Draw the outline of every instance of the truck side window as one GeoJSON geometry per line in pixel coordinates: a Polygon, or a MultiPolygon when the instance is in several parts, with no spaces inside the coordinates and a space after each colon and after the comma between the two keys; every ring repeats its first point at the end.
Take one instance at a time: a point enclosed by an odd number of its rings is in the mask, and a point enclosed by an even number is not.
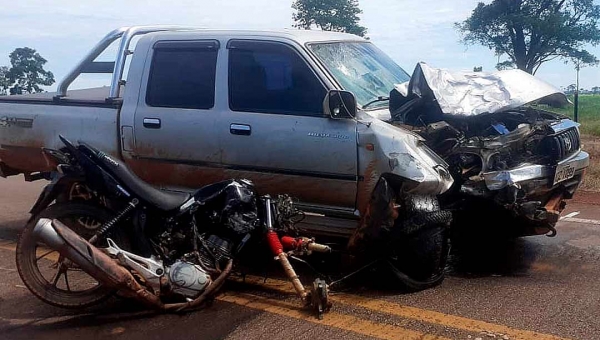
{"type": "Polygon", "coordinates": [[[198,41],[184,42],[165,41],[155,44],[154,51],[146,95],[146,102],[149,106],[198,109],[209,109],[214,107],[216,67],[218,48],[218,41],[198,41]]]}
{"type": "Polygon", "coordinates": [[[285,43],[244,40],[231,40],[228,45],[229,51],[229,104],[231,109],[235,111],[274,113],[319,116],[323,115],[322,103],[326,93],[326,89],[303,58],[290,46],[285,43]]]}

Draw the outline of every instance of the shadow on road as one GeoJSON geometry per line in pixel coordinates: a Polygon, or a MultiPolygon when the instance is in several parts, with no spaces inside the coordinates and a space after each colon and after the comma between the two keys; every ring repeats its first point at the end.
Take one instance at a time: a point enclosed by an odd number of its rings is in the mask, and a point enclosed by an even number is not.
{"type": "MultiPolygon", "coordinates": [[[[478,235],[474,237],[453,240],[452,248],[446,271],[448,276],[471,278],[502,276],[521,276],[527,274],[532,263],[536,260],[540,245],[526,238],[512,239],[489,235],[478,235]]],[[[68,316],[67,320],[52,324],[52,327],[69,327],[74,324],[84,326],[89,323],[97,324],[100,316],[105,323],[116,322],[125,318],[150,318],[157,314],[147,311],[132,300],[121,300],[116,298],[98,307],[87,310],[83,313],[53,308],[42,304],[34,306],[37,315],[42,318],[61,316],[68,316]]],[[[386,266],[373,266],[358,273],[337,286],[336,290],[355,292],[366,292],[386,295],[410,293],[414,291],[402,286],[386,266]]],[[[330,282],[344,277],[360,267],[360,265],[349,265],[345,256],[338,252],[333,254],[314,254],[307,259],[308,263],[291,261],[306,285],[318,277],[325,278],[330,282]]],[[[245,257],[247,261],[244,270],[251,274],[285,279],[283,271],[279,265],[263,247],[249,251],[253,256],[245,257]]],[[[0,239],[15,240],[27,220],[0,222],[0,239]]],[[[21,319],[31,317],[23,308],[2,310],[0,317],[21,319]],[[18,310],[25,314],[20,316],[18,310]]],[[[19,306],[20,302],[7,297],[0,300],[0,304],[9,307],[10,305],[19,306]]]]}
{"type": "Polygon", "coordinates": [[[45,338],[54,339],[59,337],[51,335],[58,331],[76,332],[86,328],[106,329],[110,330],[112,325],[139,320],[149,320],[158,315],[157,313],[147,309],[134,301],[114,298],[98,306],[82,310],[67,310],[47,305],[38,300],[27,292],[27,294],[14,294],[0,298],[0,333],[12,339],[36,339],[45,338]],[[10,324],[4,320],[11,320],[10,324]]]}
{"type": "Polygon", "coordinates": [[[517,238],[487,237],[485,238],[477,238],[454,240],[447,269],[449,275],[461,277],[513,276],[519,276],[526,275],[529,270],[532,263],[536,260],[538,251],[536,244],[530,241],[526,238],[517,238]]]}
{"type": "MultiPolygon", "coordinates": [[[[507,276],[521,276],[528,275],[532,265],[539,256],[540,246],[533,238],[512,238],[480,234],[453,240],[451,251],[446,269],[446,275],[451,277],[472,278],[507,276]]],[[[412,293],[414,290],[403,287],[387,266],[376,264],[359,272],[336,286],[336,291],[363,292],[376,291],[384,295],[412,293]]],[[[325,278],[328,282],[338,280],[360,268],[361,264],[349,264],[347,257],[339,253],[332,254],[314,254],[307,258],[308,264],[292,261],[292,263],[305,284],[312,282],[317,277],[325,278]]],[[[251,274],[285,279],[283,272],[277,263],[267,254],[261,259],[256,257],[249,262],[255,263],[245,268],[251,274]]]]}
{"type": "Polygon", "coordinates": [[[15,325],[7,325],[0,321],[0,333],[11,339],[68,339],[79,338],[83,333],[88,338],[122,336],[126,339],[158,339],[197,338],[190,330],[199,330],[209,338],[224,338],[240,325],[257,313],[251,310],[236,309],[232,312],[227,304],[216,304],[209,308],[183,314],[161,313],[150,310],[134,301],[114,298],[100,306],[77,312],[46,306],[41,303],[33,303],[32,298],[26,297],[20,302],[15,300],[9,301],[11,305],[24,303],[20,306],[32,305],[33,310],[20,307],[21,313],[9,313],[8,317],[4,311],[0,312],[0,319],[20,319],[26,322],[15,325]]]}
{"type": "Polygon", "coordinates": [[[27,222],[27,219],[18,219],[20,220],[8,221],[0,221],[0,239],[7,240],[17,240],[18,237],[21,231],[25,226],[27,222]]]}

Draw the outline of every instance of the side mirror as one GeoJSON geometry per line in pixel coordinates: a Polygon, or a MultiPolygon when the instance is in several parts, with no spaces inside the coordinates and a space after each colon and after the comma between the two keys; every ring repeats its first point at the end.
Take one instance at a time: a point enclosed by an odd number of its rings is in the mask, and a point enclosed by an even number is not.
{"type": "Polygon", "coordinates": [[[327,94],[324,100],[323,105],[324,110],[325,114],[329,115],[333,119],[351,119],[355,117],[357,112],[357,107],[356,100],[354,96],[351,92],[347,91],[337,90],[330,90],[327,94]]]}

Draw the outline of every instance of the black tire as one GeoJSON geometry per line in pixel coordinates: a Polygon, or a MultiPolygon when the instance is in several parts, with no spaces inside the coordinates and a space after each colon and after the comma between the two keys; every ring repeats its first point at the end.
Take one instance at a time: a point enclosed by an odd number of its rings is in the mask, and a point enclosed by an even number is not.
{"type": "Polygon", "coordinates": [[[436,212],[440,210],[440,206],[438,200],[436,196],[426,195],[410,195],[405,197],[403,201],[404,209],[407,215],[421,214],[425,213],[436,212]]]}
{"type": "Polygon", "coordinates": [[[416,232],[421,229],[429,226],[442,225],[447,225],[451,223],[453,217],[452,212],[448,211],[435,211],[433,212],[417,214],[413,216],[402,222],[400,232],[405,235],[410,235],[416,232]]]}
{"type": "Polygon", "coordinates": [[[387,263],[398,280],[408,288],[412,290],[423,290],[440,284],[444,279],[445,270],[450,248],[448,233],[448,227],[444,224],[437,224],[424,227],[417,230],[413,234],[398,241],[394,254],[390,256],[387,263]]]}
{"type": "MultiPolygon", "coordinates": [[[[66,274],[62,274],[64,278],[64,284],[68,290],[59,288],[59,283],[53,280],[54,284],[48,281],[47,276],[43,274],[38,263],[42,258],[37,253],[41,244],[33,237],[32,232],[37,222],[41,218],[57,219],[64,223],[81,236],[87,239],[94,235],[94,229],[114,217],[114,213],[104,208],[86,203],[65,202],[52,205],[30,220],[21,234],[17,245],[16,260],[18,272],[21,278],[30,291],[43,301],[51,305],[64,308],[85,308],[99,303],[113,295],[114,291],[103,286],[83,272],[74,267],[66,270],[68,274],[72,269],[71,275],[76,272],[80,280],[75,283],[84,285],[88,279],[90,288],[79,291],[72,291],[66,274]],[[82,221],[88,221],[87,225],[82,221]]],[[[59,256],[55,263],[60,263],[59,268],[63,265],[59,256]]],[[[42,260],[47,262],[50,253],[42,260]]],[[[45,254],[51,250],[42,250],[45,254]]],[[[56,275],[60,279],[61,275],[56,275]]]]}

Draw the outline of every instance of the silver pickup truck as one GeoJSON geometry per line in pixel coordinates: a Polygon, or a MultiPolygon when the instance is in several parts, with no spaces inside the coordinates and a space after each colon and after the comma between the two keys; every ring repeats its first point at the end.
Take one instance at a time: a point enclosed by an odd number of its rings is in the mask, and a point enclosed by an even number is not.
{"type": "MultiPolygon", "coordinates": [[[[348,34],[316,31],[247,31],[192,29],[177,27],[128,27],[110,32],[61,82],[56,93],[0,97],[0,175],[4,177],[24,173],[27,180],[48,178],[53,169],[42,155],[41,148],[60,148],[59,133],[72,140],[81,140],[123,161],[139,177],[157,186],[173,190],[187,190],[228,178],[250,178],[262,193],[276,194],[289,193],[310,213],[304,224],[313,230],[337,235],[353,233],[360,219],[360,231],[373,224],[391,224],[413,207],[433,211],[448,209],[469,214],[484,203],[525,222],[515,235],[551,233],[565,200],[570,198],[582,179],[589,157],[580,148],[578,125],[565,118],[527,105],[539,99],[563,100],[556,89],[522,72],[476,75],[457,75],[419,65],[412,77],[367,40],[348,34]],[[112,73],[111,86],[69,91],[70,84],[83,73],[112,73]],[[95,61],[110,44],[119,44],[114,62],[95,61]],[[324,111],[325,106],[337,101],[338,108],[331,112],[324,111]],[[441,200],[407,199],[424,195],[441,200]],[[371,217],[375,210],[389,219],[371,217]]],[[[68,199],[81,195],[82,185],[75,185],[64,193],[68,199]]],[[[355,233],[357,240],[368,236],[355,233]]]]}
{"type": "MultiPolygon", "coordinates": [[[[84,141],[107,153],[120,158],[141,178],[158,186],[174,189],[189,189],[229,178],[248,178],[262,191],[271,194],[288,193],[297,198],[312,212],[356,219],[364,208],[379,177],[387,173],[406,178],[418,178],[414,191],[426,187],[438,194],[448,189],[453,181],[425,168],[390,167],[390,153],[411,154],[413,158],[400,159],[401,163],[418,160],[435,164],[439,162],[417,135],[366,115],[359,121],[352,119],[333,119],[323,113],[323,100],[328,90],[343,88],[348,79],[339,79],[338,70],[329,70],[321,59],[336,53],[342,44],[353,54],[338,57],[347,59],[350,72],[368,72],[381,94],[387,94],[394,85],[408,80],[409,76],[371,43],[352,35],[325,32],[293,30],[276,32],[198,30],[136,27],[117,30],[106,36],[58,86],[58,93],[0,97],[0,175],[7,176],[20,173],[33,174],[50,171],[39,148],[60,148],[59,133],[71,139],[84,141]],[[68,91],[69,84],[79,75],[87,72],[112,72],[114,77],[110,87],[68,91]],[[93,61],[112,42],[118,38],[121,47],[115,63],[93,61]],[[133,38],[141,35],[133,52],[128,46],[133,38]],[[403,150],[397,139],[409,142],[412,149],[403,150]]],[[[362,105],[373,96],[365,91],[357,94],[358,105],[362,105]]]]}

